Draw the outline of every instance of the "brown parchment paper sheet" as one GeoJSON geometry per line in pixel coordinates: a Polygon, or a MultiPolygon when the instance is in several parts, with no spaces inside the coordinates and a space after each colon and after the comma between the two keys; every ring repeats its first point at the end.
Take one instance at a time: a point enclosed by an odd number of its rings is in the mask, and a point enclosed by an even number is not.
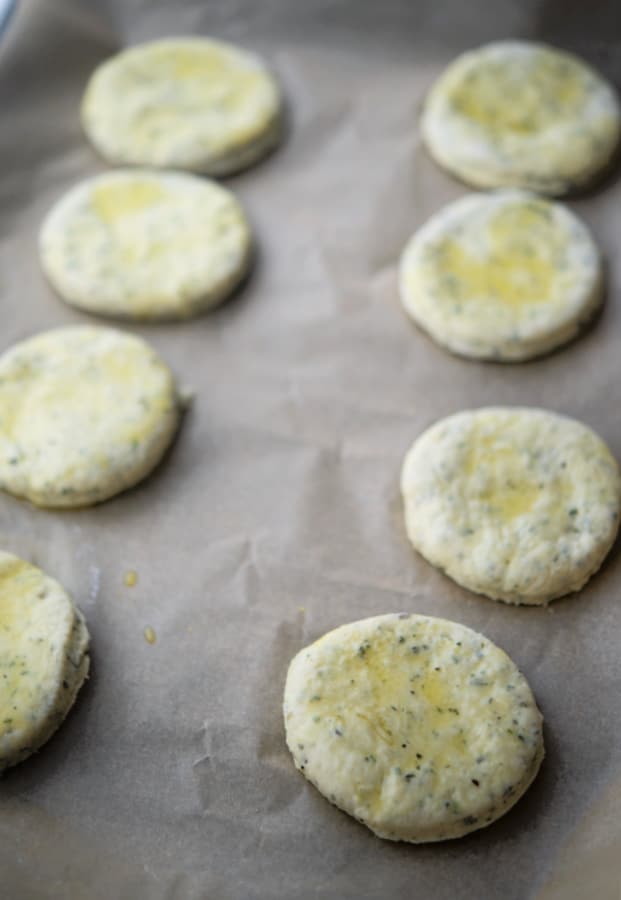
{"type": "Polygon", "coordinates": [[[90,320],[65,306],[44,283],[35,255],[38,226],[49,206],[76,180],[105,169],[81,135],[77,108],[86,79],[96,64],[121,46],[164,35],[210,33],[267,54],[284,85],[289,105],[289,134],[281,149],[261,165],[229,181],[249,210],[262,249],[257,270],[239,297],[192,323],[131,329],[149,339],[197,395],[173,449],[157,472],[138,488],[91,510],[49,513],[0,495],[0,544],[43,567],[69,588],[87,616],[93,639],[92,677],[60,733],[36,756],[0,780],[0,896],[4,898],[164,898],[224,900],[343,898],[619,900],[621,881],[620,557],[618,547],[585,590],[546,609],[511,608],[462,591],[412,552],[404,532],[398,486],[400,462],[411,441],[434,420],[457,410],[489,404],[535,404],[575,416],[598,430],[621,460],[621,410],[617,389],[621,360],[621,183],[614,179],[571,204],[592,227],[607,258],[609,290],[605,311],[590,332],[562,351],[532,364],[502,366],[461,361],[440,350],[406,320],[397,301],[395,264],[405,240],[432,212],[467,190],[439,171],[422,150],[417,125],[422,98],[431,81],[457,52],[493,38],[538,37],[581,52],[619,85],[621,62],[617,3],[515,2],[221,0],[208,3],[128,0],[24,0],[0,46],[0,350],[39,329],[90,320]],[[280,700],[288,662],[301,646],[343,622],[399,609],[444,616],[482,631],[508,651],[526,674],[545,714],[547,757],[540,775],[526,797],[496,825],[459,841],[417,847],[383,842],[329,804],[295,771],[284,743],[280,700]],[[127,569],[139,572],[135,588],[122,585],[127,569]],[[158,642],[146,644],[144,626],[153,626],[158,642]]]}

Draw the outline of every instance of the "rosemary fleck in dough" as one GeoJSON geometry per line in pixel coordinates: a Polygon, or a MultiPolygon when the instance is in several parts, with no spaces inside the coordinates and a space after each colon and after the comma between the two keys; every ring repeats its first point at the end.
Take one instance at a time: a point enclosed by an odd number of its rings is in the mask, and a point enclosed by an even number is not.
{"type": "Polygon", "coordinates": [[[456,622],[405,613],[379,616],[344,625],[300,651],[289,666],[284,695],[286,738],[296,766],[324,796],[383,838],[418,843],[455,838],[490,824],[515,804],[534,780],[544,755],[541,716],[527,682],[509,657],[488,639],[456,622]]]}
{"type": "Polygon", "coordinates": [[[210,39],[175,38],[147,43],[122,51],[97,68],[89,81],[82,103],[81,113],[84,131],[98,152],[112,164],[167,167],[220,176],[240,170],[257,161],[278,144],[282,129],[282,99],[277,83],[264,64],[257,56],[230,44],[210,39]]]}
{"type": "Polygon", "coordinates": [[[574,337],[596,312],[603,299],[603,280],[600,254],[586,227],[563,205],[546,201],[524,191],[507,190],[489,194],[470,195],[440,210],[411,238],[402,255],[400,270],[400,294],[407,313],[437,341],[457,354],[478,358],[514,361],[530,359],[554,349],[574,337]]]}
{"type": "Polygon", "coordinates": [[[69,507],[90,505],[106,499],[136,484],[152,471],[171,442],[179,424],[181,407],[172,373],[154,350],[137,337],[109,328],[74,326],[47,331],[15,345],[0,357],[0,487],[41,507],[69,507]]]}
{"type": "Polygon", "coordinates": [[[36,751],[58,728],[69,711],[87,675],[89,667],[88,645],[89,635],[84,619],[60,584],[36,567],[8,553],[0,552],[0,771],[18,763],[36,751]]]}
{"type": "Polygon", "coordinates": [[[219,185],[191,175],[140,170],[119,170],[83,181],[68,192],[50,211],[40,233],[40,256],[43,270],[58,293],[70,304],[94,313],[143,320],[186,318],[209,309],[230,295],[248,271],[251,255],[251,234],[244,212],[232,193],[219,185]]]}
{"type": "Polygon", "coordinates": [[[519,41],[505,41],[487,45],[458,57],[445,71],[431,89],[426,101],[422,119],[422,135],[429,151],[438,163],[467,183],[480,188],[510,186],[527,188],[543,194],[560,195],[593,181],[610,163],[618,146],[621,133],[621,113],[617,97],[611,86],[584,62],[570,54],[542,44],[519,41]]]}
{"type": "Polygon", "coordinates": [[[414,547],[430,562],[466,588],[492,598],[518,604],[543,605],[556,598],[580,589],[601,565],[615,539],[619,524],[621,482],[618,467],[607,446],[591,429],[574,420],[541,410],[524,408],[487,408],[455,414],[436,423],[416,440],[405,458],[401,479],[407,533],[414,547]]]}

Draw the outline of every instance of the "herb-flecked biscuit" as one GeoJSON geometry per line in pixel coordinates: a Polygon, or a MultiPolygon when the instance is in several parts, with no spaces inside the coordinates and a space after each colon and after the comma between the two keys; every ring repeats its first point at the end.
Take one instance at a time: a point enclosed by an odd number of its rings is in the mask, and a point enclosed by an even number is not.
{"type": "Polygon", "coordinates": [[[151,472],[173,439],[180,420],[181,406],[173,375],[155,351],[141,339],[114,329],[88,326],[71,326],[42,333],[13,346],[0,357],[0,487],[43,507],[69,507],[89,505],[102,501],[136,484],[151,472]]]}
{"type": "Polygon", "coordinates": [[[483,827],[500,817],[519,799],[534,780],[544,755],[541,715],[524,676],[506,654],[485,637],[460,624],[441,619],[403,613],[379,616],[341,626],[300,651],[289,666],[284,695],[284,713],[287,743],[297,768],[332,802],[383,838],[418,843],[455,838],[483,827]]]}
{"type": "Polygon", "coordinates": [[[411,238],[403,253],[400,266],[400,289],[402,304],[410,316],[438,342],[458,354],[478,358],[511,361],[526,360],[552,350],[574,337],[596,312],[604,298],[601,256],[588,230],[567,207],[522,191],[507,190],[494,193],[470,195],[440,210],[411,238]]]}
{"type": "Polygon", "coordinates": [[[89,634],[83,617],[61,585],[34,566],[8,553],[0,552],[0,772],[28,757],[47,741],[67,715],[89,670],[89,634]]]}
{"type": "Polygon", "coordinates": [[[85,180],[66,193],[48,214],[41,229],[39,245],[42,268],[57,292],[69,303],[90,312],[140,320],[181,319],[203,312],[229,296],[248,271],[251,255],[251,232],[244,213],[234,194],[217,184],[188,174],[151,172],[143,170],[118,170],[85,180]]]}
{"type": "Polygon", "coordinates": [[[487,45],[459,56],[445,71],[433,86],[426,100],[421,123],[423,139],[430,153],[440,165],[467,183],[480,188],[509,186],[526,188],[543,194],[560,195],[590,183],[608,167],[618,147],[621,133],[621,113],[618,99],[612,87],[586,63],[571,54],[542,44],[522,41],[503,41],[487,45]]]}
{"type": "Polygon", "coordinates": [[[413,545],[426,559],[467,589],[507,603],[541,605],[581,588],[600,567],[614,541],[618,529],[621,498],[621,481],[618,466],[605,443],[588,427],[572,419],[538,409],[522,408],[484,408],[449,416],[422,433],[405,456],[401,478],[407,533],[413,545]]]}
{"type": "Polygon", "coordinates": [[[282,98],[277,82],[262,61],[252,53],[225,42],[204,38],[173,38],[142,44],[122,51],[98,67],[90,78],[82,101],[81,114],[84,131],[98,152],[112,164],[167,167],[220,176],[243,169],[261,158],[279,142],[282,129],[282,98]]]}

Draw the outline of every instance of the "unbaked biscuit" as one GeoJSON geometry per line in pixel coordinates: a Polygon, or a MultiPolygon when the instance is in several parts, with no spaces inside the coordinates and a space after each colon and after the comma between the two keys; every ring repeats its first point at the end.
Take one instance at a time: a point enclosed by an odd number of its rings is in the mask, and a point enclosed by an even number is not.
{"type": "Polygon", "coordinates": [[[430,153],[439,164],[470,185],[483,188],[509,186],[526,188],[543,194],[560,195],[590,183],[608,167],[618,147],[621,133],[621,113],[618,99],[612,87],[584,62],[571,54],[542,44],[523,41],[504,41],[489,44],[458,57],[445,71],[431,89],[425,103],[421,125],[423,138],[430,153]]]}
{"type": "Polygon", "coordinates": [[[248,272],[251,255],[251,233],[244,212],[232,193],[218,184],[187,174],[149,172],[145,170],[119,170],[84,180],[62,197],[46,217],[40,233],[39,250],[43,271],[60,296],[72,305],[97,314],[143,320],[182,319],[204,311],[228,297],[248,272]]]}
{"type": "Polygon", "coordinates": [[[175,38],[146,43],[124,50],[98,67],[90,79],[82,101],[81,114],[84,131],[98,152],[112,164],[166,167],[219,176],[233,173],[254,163],[278,144],[282,129],[282,99],[277,83],[263,62],[255,55],[228,43],[206,38],[175,38]]]}
{"type": "Polygon", "coordinates": [[[568,208],[522,191],[507,190],[488,194],[469,195],[440,210],[411,238],[402,255],[400,267],[400,290],[402,303],[410,316],[439,343],[456,353],[470,357],[510,361],[527,360],[547,352],[571,340],[593,317],[603,301],[602,259],[588,230],[568,208]]]}
{"type": "Polygon", "coordinates": [[[486,408],[459,413],[439,421],[417,439],[405,457],[401,478],[407,533],[414,547],[429,561],[467,589],[507,603],[541,605],[581,588],[602,564],[617,535],[621,500],[621,482],[618,466],[605,443],[588,427],[570,418],[537,409],[521,408],[486,408]]]}
{"type": "Polygon", "coordinates": [[[499,818],[520,798],[535,778],[544,754],[541,716],[526,680],[506,654],[485,637],[455,622],[406,613],[379,616],[339,627],[299,652],[288,669],[284,698],[285,737],[297,768],[332,802],[384,838],[418,843],[459,837],[499,818]]]}
{"type": "Polygon", "coordinates": [[[173,438],[181,417],[181,404],[172,372],[150,346],[137,337],[110,328],[75,326],[45,332],[19,343],[0,356],[0,487],[43,507],[69,507],[89,505],[102,501],[132,486],[147,476],[160,460],[173,438]]]}
{"type": "Polygon", "coordinates": [[[60,584],[32,565],[8,553],[0,552],[0,771],[18,763],[36,751],[57,729],[69,711],[89,671],[89,635],[84,619],[60,584]]]}

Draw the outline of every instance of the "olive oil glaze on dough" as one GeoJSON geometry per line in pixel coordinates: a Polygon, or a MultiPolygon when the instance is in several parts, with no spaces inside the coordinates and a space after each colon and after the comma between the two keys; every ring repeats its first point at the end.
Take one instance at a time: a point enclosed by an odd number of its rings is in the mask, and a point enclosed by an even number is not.
{"type": "Polygon", "coordinates": [[[417,843],[455,838],[490,824],[513,805],[534,780],[544,755],[542,718],[527,682],[508,656],[484,636],[451,621],[404,613],[379,616],[345,625],[327,634],[298,653],[289,666],[284,695],[284,714],[287,742],[298,770],[329,800],[367,826],[380,837],[417,843]]]}

